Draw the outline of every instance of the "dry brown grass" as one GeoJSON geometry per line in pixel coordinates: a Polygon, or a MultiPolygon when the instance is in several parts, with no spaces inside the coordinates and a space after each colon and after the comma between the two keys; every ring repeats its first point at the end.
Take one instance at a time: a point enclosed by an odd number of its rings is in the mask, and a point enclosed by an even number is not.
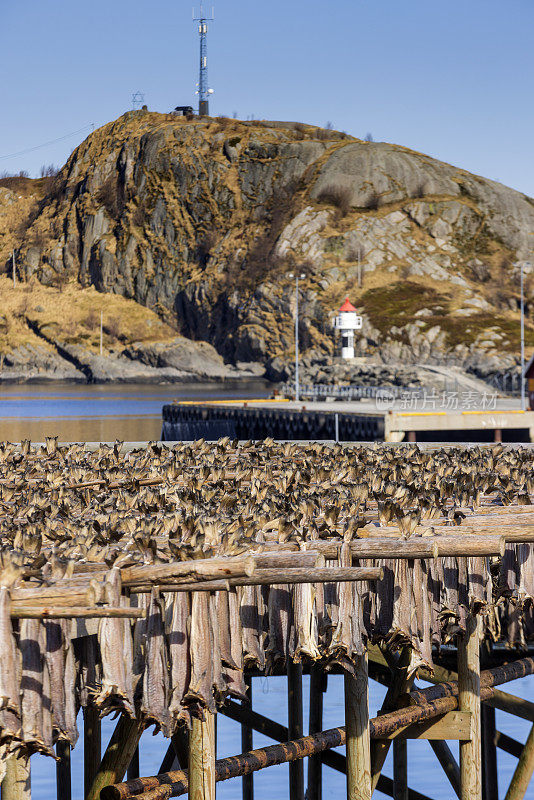
{"type": "Polygon", "coordinates": [[[82,344],[89,349],[96,351],[99,347],[100,310],[103,310],[104,344],[116,345],[117,339],[125,346],[136,341],[163,341],[175,337],[177,333],[152,311],[133,301],[114,294],[97,292],[93,287],[83,288],[71,280],[61,288],[44,286],[35,281],[13,287],[11,279],[0,275],[0,295],[2,299],[2,315],[6,321],[0,328],[0,352],[6,352],[21,345],[32,343],[42,345],[43,340],[31,331],[30,323],[48,336],[62,343],[82,344]]]}

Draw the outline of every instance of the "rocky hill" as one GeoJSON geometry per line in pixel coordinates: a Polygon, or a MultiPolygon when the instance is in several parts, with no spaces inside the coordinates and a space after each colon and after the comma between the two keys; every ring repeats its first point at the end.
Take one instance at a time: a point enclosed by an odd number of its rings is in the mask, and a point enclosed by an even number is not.
{"type": "MultiPolygon", "coordinates": [[[[9,275],[9,253],[15,248],[18,277],[26,283],[27,301],[13,308],[13,323],[0,321],[0,344],[7,362],[26,341],[49,349],[87,377],[92,373],[84,353],[95,355],[94,329],[88,337],[79,313],[66,326],[51,302],[45,324],[30,293],[45,290],[63,298],[67,286],[74,306],[76,293],[100,292],[95,308],[135,301],[129,308],[144,306],[143,329],[123,331],[119,320],[104,342],[107,356],[158,369],[173,368],[165,355],[170,349],[207,347],[221,377],[237,373],[222,363],[255,362],[266,365],[272,377],[283,377],[285,363],[292,357],[295,293],[290,271],[306,274],[301,283],[301,343],[304,350],[323,358],[334,351],[329,319],[347,294],[365,317],[357,354],[388,363],[454,363],[479,373],[516,365],[519,339],[519,260],[528,260],[533,245],[534,201],[519,192],[397,145],[359,141],[345,134],[297,123],[245,122],[223,118],[186,120],[153,113],[130,112],[90,135],[73,153],[57,177],[39,181],[0,181],[0,259],[9,275]]],[[[527,346],[534,347],[531,275],[527,275],[527,346]]],[[[128,318],[131,312],[117,306],[110,317],[128,318]]]]}

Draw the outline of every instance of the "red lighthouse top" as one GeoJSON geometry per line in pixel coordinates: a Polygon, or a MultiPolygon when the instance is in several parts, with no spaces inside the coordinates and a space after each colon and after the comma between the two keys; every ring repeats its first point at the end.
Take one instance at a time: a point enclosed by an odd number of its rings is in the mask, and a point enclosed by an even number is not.
{"type": "Polygon", "coordinates": [[[356,312],[356,308],[352,305],[347,297],[343,305],[340,307],[339,312],[341,313],[348,312],[352,312],[350,313],[356,312]]]}

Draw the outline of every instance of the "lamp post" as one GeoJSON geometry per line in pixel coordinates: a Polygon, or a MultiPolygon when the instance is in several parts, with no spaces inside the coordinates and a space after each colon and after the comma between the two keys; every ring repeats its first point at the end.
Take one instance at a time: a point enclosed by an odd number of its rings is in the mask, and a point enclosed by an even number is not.
{"type": "Polygon", "coordinates": [[[289,279],[295,277],[296,283],[296,303],[295,326],[295,400],[299,402],[299,279],[304,279],[306,275],[302,273],[294,275],[294,273],[289,273],[289,279]]]}

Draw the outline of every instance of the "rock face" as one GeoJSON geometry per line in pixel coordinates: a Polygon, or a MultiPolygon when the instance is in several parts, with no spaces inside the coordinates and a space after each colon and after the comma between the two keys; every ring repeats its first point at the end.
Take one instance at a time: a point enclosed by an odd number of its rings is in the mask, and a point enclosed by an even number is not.
{"type": "MultiPolygon", "coordinates": [[[[329,320],[347,294],[365,318],[356,353],[384,363],[450,363],[468,366],[486,360],[511,365],[518,350],[518,261],[527,258],[534,224],[534,201],[516,191],[394,144],[361,142],[343,134],[299,124],[249,123],[224,119],[188,120],[133,111],[96,131],[76,149],[41,201],[28,213],[26,229],[18,232],[18,272],[50,285],[69,277],[152,308],[185,336],[210,343],[226,362],[268,362],[273,376],[275,359],[288,360],[294,347],[295,284],[289,272],[306,274],[300,285],[300,344],[324,357],[336,351],[329,320]]],[[[154,342],[149,347],[130,344],[120,356],[142,368],[189,372],[190,362],[179,346],[161,348],[154,342]]],[[[196,367],[217,378],[229,367],[199,352],[196,367]]],[[[527,346],[534,346],[534,327],[527,323],[527,346]]],[[[84,367],[99,372],[97,359],[84,367]]]]}

